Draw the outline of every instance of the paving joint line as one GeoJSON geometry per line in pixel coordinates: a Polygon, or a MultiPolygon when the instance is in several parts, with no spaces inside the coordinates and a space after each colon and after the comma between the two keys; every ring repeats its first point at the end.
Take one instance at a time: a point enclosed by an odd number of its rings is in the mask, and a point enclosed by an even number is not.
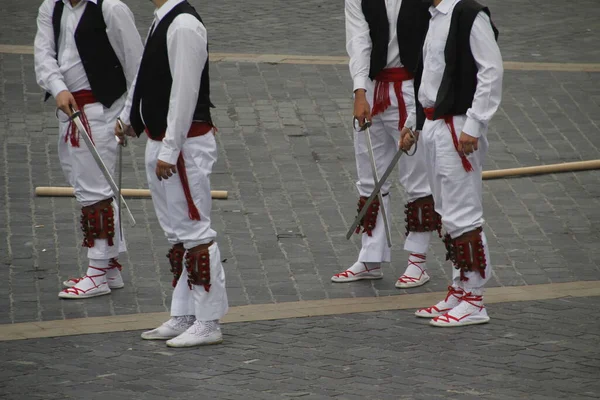
{"type": "MultiPolygon", "coordinates": [[[[445,296],[447,292],[428,292],[430,293],[404,294],[382,297],[350,298],[288,302],[231,307],[229,312],[222,321],[224,324],[232,323],[287,319],[384,311],[416,309],[429,306],[445,296]]],[[[134,331],[154,328],[169,318],[169,314],[165,312],[126,315],[33,322],[0,325],[0,341],[7,341],[116,332],[134,331]]],[[[600,281],[576,281],[574,282],[516,286],[495,287],[486,289],[486,304],[513,302],[548,300],[569,297],[589,297],[600,296],[600,281]]]]}
{"type": "MultiPolygon", "coordinates": [[[[211,52],[210,57],[212,62],[229,62],[252,63],[287,64],[337,65],[344,65],[348,64],[349,59],[345,56],[300,55],[278,54],[225,53],[211,52]]],[[[567,63],[533,62],[505,61],[504,66],[505,70],[524,71],[544,71],[567,72],[600,72],[600,63],[567,63]]],[[[7,54],[33,55],[33,46],[25,45],[14,45],[0,44],[0,53],[7,54]]]]}

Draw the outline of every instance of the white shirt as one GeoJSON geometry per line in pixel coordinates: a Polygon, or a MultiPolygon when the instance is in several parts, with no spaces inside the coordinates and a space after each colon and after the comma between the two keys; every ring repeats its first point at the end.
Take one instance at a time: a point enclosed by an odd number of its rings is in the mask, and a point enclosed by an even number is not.
{"type": "MultiPolygon", "coordinates": [[[[354,92],[358,89],[366,89],[367,81],[369,77],[370,59],[372,44],[369,32],[369,26],[362,11],[362,0],[345,0],[346,32],[346,47],[350,60],[349,66],[354,85],[354,92]]],[[[386,68],[403,67],[400,58],[397,34],[397,23],[402,1],[400,0],[385,0],[386,9],[388,18],[389,38],[386,68]]]]}
{"type": "MultiPolygon", "coordinates": [[[[489,122],[497,110],[501,101],[503,73],[503,61],[487,14],[482,11],[476,17],[470,33],[470,42],[471,50],[478,68],[477,79],[477,86],[472,105],[466,112],[467,118],[462,131],[473,137],[479,137],[486,131],[489,122]]],[[[446,64],[445,60],[444,51],[449,31],[453,10],[460,0],[444,0],[436,7],[430,7],[431,18],[423,49],[423,73],[418,96],[421,105],[425,108],[433,107],[441,84],[446,64]]]]}
{"type": "MultiPolygon", "coordinates": [[[[96,0],[81,0],[77,5],[72,6],[69,0],[45,0],[39,8],[37,20],[38,27],[34,43],[34,56],[35,70],[38,84],[45,90],[55,97],[62,91],[66,90],[73,92],[91,88],[76,46],[74,34],[88,1],[96,4],[96,0]],[[52,17],[56,1],[63,1],[65,5],[61,19],[61,26],[59,38],[59,52],[57,61],[52,17]]],[[[123,68],[128,85],[132,82],[137,71],[143,48],[141,39],[135,25],[133,14],[125,4],[118,0],[104,0],[102,8],[103,15],[107,28],[107,34],[109,41],[123,68]]]]}
{"type": "MultiPolygon", "coordinates": [[[[159,156],[159,160],[175,165],[192,123],[200,89],[200,79],[208,56],[207,47],[207,31],[201,22],[192,15],[188,14],[181,14],[174,19],[167,31],[167,49],[171,73],[173,81],[171,89],[169,108],[167,119],[167,129],[159,156]]],[[[176,6],[185,0],[169,0],[154,12],[155,18],[149,32],[148,37],[152,34],[154,27],[176,6]]],[[[130,88],[125,107],[120,117],[124,123],[130,125],[130,114],[136,80],[130,88]]]]}

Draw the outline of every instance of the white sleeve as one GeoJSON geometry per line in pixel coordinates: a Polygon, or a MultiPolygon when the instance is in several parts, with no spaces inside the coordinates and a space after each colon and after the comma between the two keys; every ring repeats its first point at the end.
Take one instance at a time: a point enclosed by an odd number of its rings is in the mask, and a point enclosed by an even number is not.
{"type": "Polygon", "coordinates": [[[349,66],[351,76],[353,80],[353,90],[362,89],[366,89],[366,83],[369,78],[370,58],[372,45],[370,37],[368,24],[363,14],[360,0],[345,0],[345,7],[346,47],[350,59],[349,66]]]}
{"type": "Polygon", "coordinates": [[[51,0],[46,0],[39,6],[37,21],[37,30],[34,42],[34,66],[38,85],[55,97],[63,90],[68,90],[58,64],[52,19],[55,1],[51,0]]]}
{"type": "Polygon", "coordinates": [[[477,79],[477,86],[472,105],[466,112],[467,119],[462,130],[467,134],[474,137],[480,137],[483,133],[497,110],[501,101],[502,94],[503,66],[502,57],[494,35],[490,20],[487,14],[482,11],[477,15],[470,33],[470,44],[473,55],[478,68],[477,79]]]}
{"type": "Polygon", "coordinates": [[[193,15],[183,14],[175,18],[167,33],[167,47],[170,69],[173,81],[170,96],[169,109],[167,117],[167,128],[162,147],[158,159],[173,165],[176,164],[181,149],[186,139],[193,120],[193,115],[197,104],[203,70],[205,64],[208,57],[207,46],[207,33],[205,28],[193,15]]]}

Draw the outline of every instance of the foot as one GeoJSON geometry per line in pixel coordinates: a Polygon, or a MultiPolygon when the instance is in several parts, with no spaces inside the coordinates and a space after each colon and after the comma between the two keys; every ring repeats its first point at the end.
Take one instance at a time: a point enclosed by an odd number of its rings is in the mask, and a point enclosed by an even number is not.
{"type": "Polygon", "coordinates": [[[465,293],[461,300],[460,304],[445,314],[434,318],[430,322],[431,326],[444,327],[453,327],[488,323],[490,319],[485,308],[481,295],[474,295],[470,293],[465,293]]]}
{"type": "Polygon", "coordinates": [[[367,280],[382,279],[383,275],[381,269],[380,263],[370,263],[356,262],[353,266],[346,270],[340,273],[336,274],[331,278],[332,282],[341,283],[345,282],[349,282],[361,280],[367,280]]]}
{"type": "Polygon", "coordinates": [[[141,336],[143,340],[167,340],[178,336],[183,333],[192,326],[195,320],[195,316],[175,316],[170,319],[157,328],[142,333],[141,336]]]}
{"type": "Polygon", "coordinates": [[[65,299],[79,299],[95,297],[103,295],[110,294],[111,290],[108,285],[106,278],[106,269],[89,266],[87,275],[80,279],[73,287],[69,287],[61,291],[58,296],[65,299]],[[98,271],[98,273],[93,275],[89,275],[90,270],[98,271]]]}
{"type": "Polygon", "coordinates": [[[184,332],[178,336],[166,342],[167,346],[176,348],[191,347],[197,346],[219,344],[223,342],[222,335],[218,321],[195,321],[193,325],[191,326],[184,332]]]}
{"type": "MultiPolygon", "coordinates": [[[[112,258],[109,262],[109,267],[107,271],[106,277],[109,289],[119,289],[124,287],[124,283],[120,272],[122,267],[118,262],[116,258],[112,258]]],[[[75,286],[86,277],[85,276],[80,278],[70,278],[64,282],[63,280],[63,285],[68,288],[75,286]]]]}
{"type": "Polygon", "coordinates": [[[460,288],[454,288],[453,286],[449,286],[447,295],[445,299],[439,302],[434,306],[421,309],[417,310],[414,314],[418,317],[425,318],[434,318],[443,315],[447,312],[451,310],[455,307],[459,305],[464,294],[464,291],[460,288]]]}
{"type": "Polygon", "coordinates": [[[395,287],[400,288],[412,288],[421,286],[428,282],[430,279],[426,271],[426,256],[423,254],[411,253],[409,257],[407,268],[402,276],[396,281],[395,287]]]}

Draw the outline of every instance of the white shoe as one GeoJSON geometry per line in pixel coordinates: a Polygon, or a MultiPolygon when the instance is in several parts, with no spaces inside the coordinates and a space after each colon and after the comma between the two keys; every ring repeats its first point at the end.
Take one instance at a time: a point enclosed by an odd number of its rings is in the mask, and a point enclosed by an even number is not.
{"type": "MultiPolygon", "coordinates": [[[[124,282],[120,272],[122,268],[116,259],[114,258],[109,261],[109,268],[106,272],[106,277],[109,289],[119,289],[125,287],[124,282]]],[[[71,278],[65,281],[63,281],[63,285],[68,288],[75,286],[86,277],[85,276],[80,278],[71,278]]]]}
{"type": "Polygon", "coordinates": [[[443,315],[455,307],[459,305],[464,294],[463,289],[449,286],[447,295],[445,299],[439,302],[434,306],[421,309],[417,310],[414,314],[418,317],[425,318],[434,318],[443,315]]]}
{"type": "Polygon", "coordinates": [[[166,342],[167,346],[176,348],[191,347],[197,346],[219,344],[223,342],[223,338],[218,321],[195,321],[193,325],[191,326],[184,332],[178,336],[166,342]]]}
{"type": "Polygon", "coordinates": [[[157,328],[142,333],[141,338],[145,340],[167,340],[176,337],[186,331],[189,327],[193,325],[195,318],[194,316],[175,316],[170,319],[157,328]]]}
{"type": "Polygon", "coordinates": [[[443,327],[453,327],[488,323],[490,319],[483,304],[482,296],[469,293],[465,293],[461,300],[460,304],[445,314],[434,318],[430,323],[432,326],[443,327]]]}
{"type": "Polygon", "coordinates": [[[411,253],[408,261],[408,265],[403,275],[399,278],[395,284],[395,287],[400,288],[412,288],[422,286],[430,280],[425,268],[426,260],[425,254],[411,253]]]}
{"type": "MultiPolygon", "coordinates": [[[[78,286],[70,287],[63,290],[58,294],[59,297],[65,299],[79,299],[95,297],[110,294],[111,290],[108,286],[107,282],[104,282],[97,285],[94,282],[94,285],[86,289],[79,288],[78,286]]],[[[92,278],[86,276],[81,281],[92,278]]]]}
{"type": "MultiPolygon", "coordinates": [[[[368,268],[367,263],[357,262],[350,268],[340,273],[334,275],[331,279],[332,282],[338,283],[351,282],[361,280],[368,280],[383,279],[383,274],[380,266],[368,268]]],[[[376,264],[374,263],[368,263],[371,264],[376,264]]]]}
{"type": "Polygon", "coordinates": [[[400,277],[395,284],[395,287],[400,288],[412,288],[421,286],[428,282],[430,279],[426,271],[421,271],[419,277],[412,277],[405,274],[400,277]]]}

